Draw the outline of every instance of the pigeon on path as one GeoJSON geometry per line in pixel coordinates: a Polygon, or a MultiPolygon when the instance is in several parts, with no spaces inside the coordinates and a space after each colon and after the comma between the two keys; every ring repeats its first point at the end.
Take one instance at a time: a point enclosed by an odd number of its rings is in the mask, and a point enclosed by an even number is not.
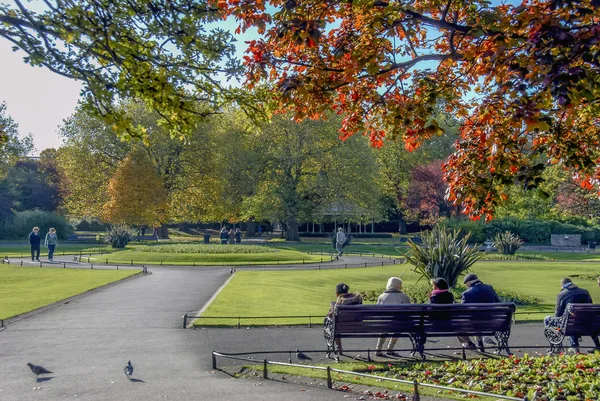
{"type": "Polygon", "coordinates": [[[37,377],[42,374],[49,374],[54,373],[50,371],[41,366],[32,364],[33,363],[27,363],[27,364],[31,370],[36,376],[37,377]]]}
{"type": "Polygon", "coordinates": [[[124,372],[129,380],[132,375],[133,371],[133,367],[130,360],[124,368],[124,372]]]}
{"type": "Polygon", "coordinates": [[[297,359],[302,361],[303,360],[311,360],[312,362],[312,359],[303,353],[298,349],[297,350],[296,355],[297,359]]]}

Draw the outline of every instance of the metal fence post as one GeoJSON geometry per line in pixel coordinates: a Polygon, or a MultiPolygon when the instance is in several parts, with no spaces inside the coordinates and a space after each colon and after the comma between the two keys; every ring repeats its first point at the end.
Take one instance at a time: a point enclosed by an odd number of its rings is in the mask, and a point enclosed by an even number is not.
{"type": "Polygon", "coordinates": [[[414,387],[414,392],[413,401],[420,401],[420,396],[418,386],[419,383],[415,380],[413,383],[414,387]]]}
{"type": "MultiPolygon", "coordinates": [[[[183,327],[181,328],[186,329],[187,327],[187,323],[188,315],[186,312],[183,316],[183,327]]],[[[213,357],[214,359],[214,354],[213,357]]]]}
{"type": "Polygon", "coordinates": [[[216,356],[214,351],[213,349],[212,356],[212,367],[213,369],[217,369],[217,363],[216,356]]]}
{"type": "Polygon", "coordinates": [[[327,385],[328,389],[332,389],[333,387],[331,375],[331,367],[329,366],[327,366],[327,385]]]}
{"type": "Polygon", "coordinates": [[[268,362],[267,364],[267,359],[264,359],[263,364],[263,377],[264,379],[268,379],[268,373],[267,368],[268,362]]]}

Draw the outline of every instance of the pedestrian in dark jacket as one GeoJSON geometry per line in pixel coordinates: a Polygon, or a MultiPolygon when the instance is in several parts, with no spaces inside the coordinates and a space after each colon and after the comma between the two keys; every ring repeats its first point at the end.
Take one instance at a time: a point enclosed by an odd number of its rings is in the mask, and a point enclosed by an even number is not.
{"type": "Polygon", "coordinates": [[[29,236],[29,241],[31,249],[31,257],[32,261],[36,260],[39,261],[40,251],[41,237],[39,233],[39,228],[35,226],[29,236]]]}
{"type": "MultiPolygon", "coordinates": [[[[466,275],[464,279],[464,284],[468,287],[466,291],[462,293],[462,303],[497,303],[502,302],[494,289],[491,285],[485,284],[479,279],[477,275],[471,273],[466,275]]],[[[477,336],[477,346],[472,342],[469,336],[458,336],[458,339],[464,348],[474,349],[478,348],[483,352],[485,349],[483,343],[483,336],[477,336]]]]}
{"type": "Polygon", "coordinates": [[[226,227],[221,228],[220,237],[221,244],[227,244],[228,242],[229,236],[226,227]]]}
{"type": "Polygon", "coordinates": [[[431,304],[454,304],[454,295],[449,290],[449,286],[446,280],[442,278],[433,278],[431,282],[433,289],[429,298],[431,304]]]}
{"type": "MultiPolygon", "coordinates": [[[[349,293],[349,286],[344,283],[338,283],[336,286],[336,301],[331,303],[331,306],[325,321],[330,320],[333,315],[336,305],[358,305],[362,304],[362,298],[359,294],[349,293]]],[[[340,355],[343,353],[342,346],[340,338],[336,338],[335,341],[337,348],[338,352],[340,355]]]]}
{"type": "MultiPolygon", "coordinates": [[[[547,316],[544,321],[546,327],[557,327],[560,323],[560,319],[563,315],[568,304],[582,303],[587,304],[593,303],[592,299],[588,290],[581,288],[574,284],[570,278],[566,277],[561,280],[561,290],[557,296],[556,308],[554,316],[547,316]]],[[[570,336],[569,339],[570,345],[569,352],[575,353],[579,353],[579,340],[577,336],[570,336]]],[[[600,343],[597,336],[592,336],[592,339],[595,345],[595,349],[589,351],[600,350],[600,343]]]]}
{"type": "Polygon", "coordinates": [[[237,228],[235,232],[235,243],[237,244],[241,244],[242,234],[239,228],[237,228]]]}

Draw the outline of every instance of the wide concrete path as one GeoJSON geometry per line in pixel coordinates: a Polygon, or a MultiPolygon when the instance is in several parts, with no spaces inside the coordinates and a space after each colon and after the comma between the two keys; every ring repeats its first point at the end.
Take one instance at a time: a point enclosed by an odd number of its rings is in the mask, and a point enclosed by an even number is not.
{"type": "MultiPolygon", "coordinates": [[[[223,339],[238,350],[252,348],[252,339],[235,330],[239,335],[222,337],[221,331],[183,330],[181,316],[184,311],[200,309],[229,275],[229,268],[150,267],[152,274],[123,282],[49,310],[9,324],[0,334],[0,400],[58,400],[69,399],[92,400],[260,400],[345,400],[344,393],[267,381],[258,386],[256,381],[231,379],[227,375],[211,370],[210,350],[224,345],[223,339]],[[27,362],[41,365],[54,372],[47,380],[37,381],[27,366],[27,362]],[[134,381],[127,381],[122,369],[130,359],[134,366],[134,381]]],[[[269,346],[287,348],[294,346],[285,336],[276,335],[269,346]]]]}

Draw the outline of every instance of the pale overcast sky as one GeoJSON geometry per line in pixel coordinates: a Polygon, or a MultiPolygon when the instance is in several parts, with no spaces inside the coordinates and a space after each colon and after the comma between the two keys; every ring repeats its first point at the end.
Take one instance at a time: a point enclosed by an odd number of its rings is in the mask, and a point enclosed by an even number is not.
{"type": "Polygon", "coordinates": [[[22,136],[32,133],[36,149],[35,154],[46,148],[58,148],[62,142],[57,133],[58,126],[62,124],[62,121],[73,113],[78,102],[81,86],[79,82],[65,78],[40,67],[32,67],[24,63],[22,59],[25,55],[24,51],[13,52],[11,43],[2,39],[0,43],[0,102],[4,101],[7,105],[7,112],[19,125],[19,132],[22,136]]]}

